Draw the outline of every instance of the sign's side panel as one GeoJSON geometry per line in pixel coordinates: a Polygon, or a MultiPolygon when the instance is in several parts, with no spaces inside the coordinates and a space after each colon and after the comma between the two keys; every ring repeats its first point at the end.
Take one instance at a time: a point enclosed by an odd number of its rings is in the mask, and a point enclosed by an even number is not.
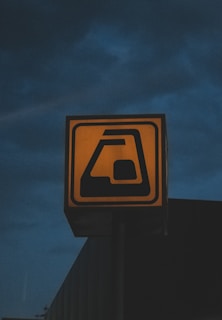
{"type": "Polygon", "coordinates": [[[168,140],[167,136],[166,119],[164,115],[162,117],[162,151],[163,155],[162,156],[162,190],[163,194],[162,201],[162,206],[165,207],[167,206],[168,200],[168,140]]]}

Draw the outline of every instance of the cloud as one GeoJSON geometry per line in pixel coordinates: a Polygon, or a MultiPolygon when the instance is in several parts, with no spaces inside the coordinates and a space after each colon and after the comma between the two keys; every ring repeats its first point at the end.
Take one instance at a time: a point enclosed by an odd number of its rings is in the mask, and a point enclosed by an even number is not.
{"type": "Polygon", "coordinates": [[[56,45],[57,38],[62,39],[65,43],[65,39],[70,37],[77,38],[85,32],[87,21],[84,17],[83,12],[84,6],[83,2],[77,4],[72,8],[67,8],[66,3],[61,4],[55,2],[52,4],[43,1],[33,2],[24,0],[17,3],[13,1],[1,2],[1,13],[2,33],[1,47],[5,50],[20,50],[24,48],[32,48],[38,51],[43,47],[49,50],[51,46],[55,47],[56,45]]]}
{"type": "Polygon", "coordinates": [[[68,1],[36,4],[24,1],[15,6],[12,1],[1,3],[4,16],[2,30],[3,37],[1,54],[2,58],[2,79],[1,83],[2,101],[1,113],[17,112],[18,108],[38,108],[42,105],[50,105],[63,104],[63,108],[71,104],[85,112],[85,109],[100,113],[111,107],[115,111],[119,107],[135,101],[149,99],[155,96],[189,89],[204,79],[220,83],[220,54],[221,48],[219,38],[221,22],[218,18],[219,1],[215,6],[209,6],[208,1],[201,2],[200,8],[191,1],[148,2],[138,1],[136,8],[134,2],[128,0],[127,7],[125,1],[98,1],[96,5],[91,5],[88,1],[84,1],[79,4],[73,4],[68,1]],[[14,47],[10,49],[5,44],[13,36],[14,47]],[[14,29],[18,33],[17,37],[12,33],[14,29]],[[12,18],[15,23],[8,25],[12,18]]]}
{"type": "MultiPolygon", "coordinates": [[[[171,197],[220,200],[222,175],[221,162],[222,155],[221,142],[222,138],[221,123],[221,80],[222,54],[221,37],[222,23],[221,16],[222,0],[184,0],[154,1],[111,0],[53,1],[6,0],[0,2],[0,92],[0,126],[1,148],[0,166],[1,212],[1,248],[5,253],[4,275],[11,264],[10,274],[14,272],[14,258],[18,259],[20,272],[29,263],[32,291],[39,286],[36,279],[39,271],[45,283],[52,283],[50,296],[65,276],[61,273],[59,278],[54,266],[65,270],[72,259],[72,250],[76,253],[81,245],[75,238],[76,245],[72,245],[73,236],[63,211],[65,139],[65,115],[166,113],[169,148],[169,181],[171,197]]],[[[16,283],[15,301],[23,287],[23,283],[16,283]]],[[[12,280],[10,290],[14,289],[12,280]]]]}

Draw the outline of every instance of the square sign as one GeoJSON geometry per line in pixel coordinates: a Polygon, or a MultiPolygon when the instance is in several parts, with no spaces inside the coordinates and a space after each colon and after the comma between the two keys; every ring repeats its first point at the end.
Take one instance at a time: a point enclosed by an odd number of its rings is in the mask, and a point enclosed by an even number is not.
{"type": "Polygon", "coordinates": [[[66,163],[65,186],[65,212],[75,211],[81,208],[103,207],[163,207],[166,203],[167,190],[166,181],[166,153],[167,155],[165,115],[128,115],[124,116],[68,116],[66,120],[66,163]]]}

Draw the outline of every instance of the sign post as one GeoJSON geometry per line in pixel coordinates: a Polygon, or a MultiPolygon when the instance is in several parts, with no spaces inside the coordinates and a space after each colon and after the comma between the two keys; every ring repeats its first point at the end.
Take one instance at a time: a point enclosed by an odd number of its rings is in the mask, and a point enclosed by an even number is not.
{"type": "MultiPolygon", "coordinates": [[[[124,320],[125,256],[126,234],[126,224],[130,219],[139,220],[140,214],[147,216],[160,214],[164,217],[156,224],[163,224],[166,220],[167,192],[167,147],[165,115],[129,115],[125,116],[68,116],[66,122],[66,163],[65,186],[65,213],[75,235],[80,236],[112,235],[113,255],[113,320],[124,320]]],[[[166,223],[161,230],[165,230],[166,223]]]]}

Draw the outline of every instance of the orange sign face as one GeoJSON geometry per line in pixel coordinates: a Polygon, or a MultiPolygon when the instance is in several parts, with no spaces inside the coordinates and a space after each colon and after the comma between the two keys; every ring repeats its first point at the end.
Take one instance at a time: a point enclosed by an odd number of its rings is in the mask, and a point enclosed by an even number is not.
{"type": "Polygon", "coordinates": [[[164,121],[165,119],[163,115],[155,116],[133,116],[81,117],[67,117],[67,133],[66,137],[67,141],[66,160],[66,193],[65,197],[66,207],[71,208],[94,206],[162,206],[164,197],[165,175],[165,152],[164,121]]]}

